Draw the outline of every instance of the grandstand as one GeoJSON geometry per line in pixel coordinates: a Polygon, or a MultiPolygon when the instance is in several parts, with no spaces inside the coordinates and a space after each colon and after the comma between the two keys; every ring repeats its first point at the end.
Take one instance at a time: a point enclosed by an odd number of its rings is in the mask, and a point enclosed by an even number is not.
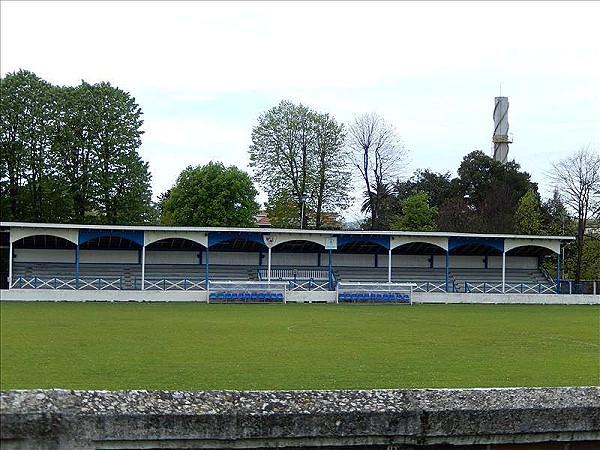
{"type": "Polygon", "coordinates": [[[522,236],[427,232],[428,233],[215,228],[103,226],[17,223],[0,223],[2,241],[3,259],[9,262],[1,278],[10,283],[10,289],[101,290],[130,291],[208,291],[209,283],[221,281],[284,283],[287,291],[323,292],[336,290],[339,283],[409,283],[416,292],[468,293],[472,292],[555,293],[561,287],[556,278],[540,268],[546,257],[556,258],[560,267],[560,248],[573,237],[522,236]]]}

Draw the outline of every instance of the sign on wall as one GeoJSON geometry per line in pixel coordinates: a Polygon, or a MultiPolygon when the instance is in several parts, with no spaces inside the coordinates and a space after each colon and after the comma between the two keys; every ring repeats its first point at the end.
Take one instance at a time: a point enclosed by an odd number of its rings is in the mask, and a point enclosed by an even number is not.
{"type": "Polygon", "coordinates": [[[326,237],[325,240],[325,249],[328,250],[336,250],[337,248],[337,237],[326,237]]]}

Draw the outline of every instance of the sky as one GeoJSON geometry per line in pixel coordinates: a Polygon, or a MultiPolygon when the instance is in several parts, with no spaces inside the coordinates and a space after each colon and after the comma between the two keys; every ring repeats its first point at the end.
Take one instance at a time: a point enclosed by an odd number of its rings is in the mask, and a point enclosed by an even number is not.
{"type": "Polygon", "coordinates": [[[303,104],[316,111],[332,115],[339,123],[350,124],[357,115],[374,111],[395,127],[409,153],[403,173],[407,178],[418,168],[454,175],[464,156],[476,149],[492,156],[494,98],[501,95],[509,99],[508,119],[513,140],[508,154],[537,182],[543,199],[553,194],[546,176],[553,164],[586,146],[600,152],[600,1],[439,2],[287,1],[249,2],[78,1],[1,1],[0,68],[2,77],[23,68],[56,85],[77,85],[83,80],[90,83],[106,81],[132,94],[145,115],[140,156],[150,165],[154,198],[172,187],[183,168],[219,161],[248,170],[248,153],[252,130],[261,114],[285,100],[303,104]]]}

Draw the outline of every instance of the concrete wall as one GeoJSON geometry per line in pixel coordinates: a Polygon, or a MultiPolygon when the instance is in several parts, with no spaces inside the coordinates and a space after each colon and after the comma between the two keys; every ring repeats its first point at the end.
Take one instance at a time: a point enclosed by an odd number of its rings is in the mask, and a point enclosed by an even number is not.
{"type": "MultiPolygon", "coordinates": [[[[318,253],[277,253],[273,252],[271,257],[272,259],[272,265],[277,266],[287,266],[292,268],[295,267],[305,266],[316,267],[318,263],[318,253]]],[[[321,264],[327,267],[328,261],[328,255],[322,255],[321,260],[321,264]]],[[[265,253],[265,257],[262,265],[266,267],[268,263],[266,252],[265,253]]]]}
{"type": "Polygon", "coordinates": [[[130,264],[135,264],[139,263],[140,253],[138,250],[80,250],[80,263],[107,263],[130,264]]]}
{"type": "MultiPolygon", "coordinates": [[[[450,268],[485,268],[484,256],[476,256],[450,255],[449,262],[450,268]]],[[[538,265],[538,261],[537,257],[522,257],[506,256],[506,267],[512,269],[537,269],[538,265]]],[[[488,268],[502,268],[502,256],[488,256],[488,268]]],[[[446,259],[445,255],[436,255],[434,258],[434,267],[439,268],[444,268],[446,259]]]]}
{"type": "MultiPolygon", "coordinates": [[[[69,263],[75,261],[75,250],[51,249],[14,249],[15,257],[14,262],[60,262],[69,263]]],[[[81,250],[79,260],[83,263],[139,263],[139,252],[135,250],[81,250]]],[[[146,250],[146,264],[195,264],[199,262],[198,257],[199,250],[193,251],[166,251],[146,250]]],[[[259,257],[259,252],[210,252],[210,264],[258,265],[259,257]]],[[[272,265],[296,267],[301,266],[317,266],[318,260],[318,253],[284,253],[272,252],[272,265]]],[[[333,266],[350,267],[375,267],[375,255],[371,254],[356,255],[350,254],[333,254],[333,266]]],[[[430,267],[429,255],[392,255],[392,267],[430,267]]],[[[484,268],[483,256],[450,256],[450,268],[484,268]]],[[[537,257],[518,257],[506,256],[507,268],[520,269],[534,269],[538,267],[537,257]]],[[[488,268],[502,268],[502,256],[490,256],[488,262],[488,268]]],[[[388,252],[383,252],[377,256],[379,267],[388,267],[388,252]]],[[[434,260],[434,267],[439,268],[445,267],[445,255],[435,255],[434,260]]],[[[323,252],[321,256],[321,266],[328,267],[328,252],[323,252]]],[[[263,265],[267,266],[267,252],[264,251],[263,265]]],[[[205,257],[203,252],[203,264],[205,257]]]]}
{"type": "Polygon", "coordinates": [[[66,263],[71,263],[75,262],[75,249],[64,249],[60,250],[56,249],[50,250],[24,249],[13,249],[14,258],[13,261],[17,263],[22,262],[43,262],[66,263]]]}
{"type": "Polygon", "coordinates": [[[577,305],[600,305],[600,295],[578,295],[556,294],[487,294],[465,293],[413,293],[413,303],[433,303],[456,304],[464,303],[467,304],[554,304],[577,305]]]}
{"type": "Polygon", "coordinates": [[[332,254],[333,265],[336,267],[340,266],[353,267],[375,267],[375,255],[355,254],[332,254]]]}
{"type": "Polygon", "coordinates": [[[201,264],[198,255],[200,252],[199,250],[193,251],[158,251],[146,250],[146,264],[201,264]]]}
{"type": "Polygon", "coordinates": [[[75,290],[25,289],[0,290],[0,301],[60,301],[83,302],[88,301],[117,302],[121,301],[125,302],[129,301],[142,302],[190,302],[194,301],[207,302],[207,293],[204,291],[168,291],[148,290],[144,291],[122,290],[103,290],[99,291],[85,290],[73,291],[75,290]]]}
{"type": "MultiPolygon", "coordinates": [[[[259,257],[259,252],[221,252],[209,251],[209,264],[234,265],[258,265],[259,257]]],[[[265,260],[264,264],[266,264],[266,258],[265,260]]],[[[203,263],[205,260],[203,258],[203,263]]]]}
{"type": "Polygon", "coordinates": [[[2,450],[31,449],[140,449],[161,448],[214,449],[229,448],[248,449],[289,447],[296,448],[327,448],[436,449],[460,446],[454,448],[578,450],[600,448],[600,387],[581,387],[577,388],[543,388],[446,390],[301,391],[264,391],[260,392],[220,391],[78,391],[54,390],[4,391],[0,401],[0,437],[2,450]]]}
{"type": "MultiPolygon", "coordinates": [[[[206,302],[206,291],[130,291],[126,290],[118,291],[59,290],[43,289],[12,289],[0,291],[0,301],[7,301],[146,301],[150,302],[187,301],[195,301],[206,302]]],[[[532,294],[492,294],[462,293],[413,293],[413,303],[435,303],[458,304],[462,303],[499,304],[539,304],[600,305],[600,295],[532,294]]],[[[336,302],[336,291],[295,291],[287,293],[287,301],[292,302],[336,302]]]]}

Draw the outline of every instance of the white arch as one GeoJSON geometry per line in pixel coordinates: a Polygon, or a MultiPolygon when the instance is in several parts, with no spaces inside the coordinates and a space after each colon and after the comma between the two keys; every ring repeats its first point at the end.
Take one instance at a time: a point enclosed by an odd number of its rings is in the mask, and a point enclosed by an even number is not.
{"type": "Polygon", "coordinates": [[[533,246],[542,247],[550,250],[556,254],[560,254],[560,241],[553,239],[512,239],[508,238],[504,240],[504,251],[507,252],[511,250],[519,247],[528,246],[533,246]]]}
{"type": "Polygon", "coordinates": [[[204,232],[189,232],[181,231],[177,232],[171,231],[144,231],[144,246],[147,246],[155,242],[166,239],[185,239],[199,244],[204,246],[205,248],[208,247],[208,233],[204,232]]]}
{"type": "Polygon", "coordinates": [[[448,250],[448,237],[426,236],[402,236],[396,235],[391,237],[391,243],[390,248],[394,249],[400,246],[413,243],[427,243],[441,248],[446,251],[448,250]]]}
{"type": "Polygon", "coordinates": [[[38,235],[45,235],[62,238],[76,245],[78,244],[78,230],[76,229],[41,228],[27,228],[15,227],[10,229],[10,242],[13,243],[21,239],[38,235]]]}
{"type": "Polygon", "coordinates": [[[325,247],[326,239],[331,236],[325,235],[304,234],[302,233],[297,234],[285,233],[270,233],[263,236],[265,243],[267,247],[272,248],[283,243],[293,241],[307,241],[315,243],[321,245],[325,247]]]}

